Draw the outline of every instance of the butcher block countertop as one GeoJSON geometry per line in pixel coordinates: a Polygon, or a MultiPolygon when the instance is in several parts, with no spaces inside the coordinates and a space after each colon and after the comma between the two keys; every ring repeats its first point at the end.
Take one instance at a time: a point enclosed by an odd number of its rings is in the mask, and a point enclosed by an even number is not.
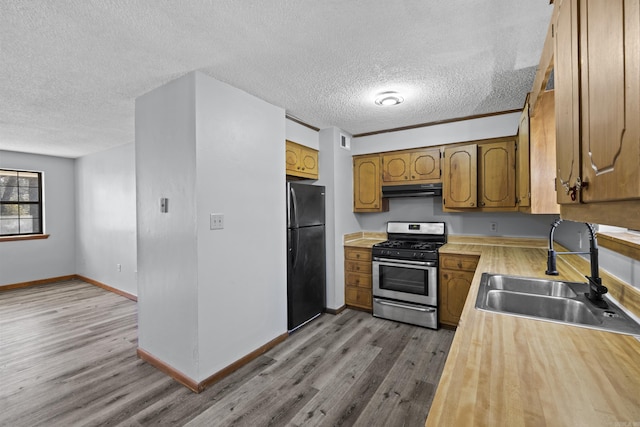
{"type": "MultiPolygon", "coordinates": [[[[546,241],[535,239],[476,239],[449,235],[449,242],[441,248],[440,253],[471,254],[481,255],[452,345],[425,426],[640,426],[640,339],[630,336],[476,310],[475,303],[482,272],[546,278],[546,241]]],[[[640,292],[629,286],[621,285],[608,275],[602,273],[604,285],[608,286],[612,295],[638,316],[640,309],[640,292]]],[[[561,280],[584,282],[581,270],[588,274],[588,262],[574,255],[559,255],[557,265],[561,280]]]]}
{"type": "Polygon", "coordinates": [[[372,248],[373,245],[387,240],[387,234],[384,232],[358,232],[354,233],[343,235],[343,242],[344,246],[350,247],[361,248],[372,248]]]}

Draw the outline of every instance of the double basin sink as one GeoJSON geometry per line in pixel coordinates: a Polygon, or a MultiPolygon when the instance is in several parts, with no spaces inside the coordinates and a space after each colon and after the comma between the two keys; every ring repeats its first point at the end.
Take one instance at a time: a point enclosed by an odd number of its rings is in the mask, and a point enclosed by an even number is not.
{"type": "Polygon", "coordinates": [[[587,283],[558,281],[487,273],[483,273],[475,307],[481,310],[506,314],[558,323],[580,326],[588,328],[633,335],[640,335],[640,325],[628,312],[605,296],[608,306],[604,309],[596,307],[584,296],[589,290],[587,283]]]}

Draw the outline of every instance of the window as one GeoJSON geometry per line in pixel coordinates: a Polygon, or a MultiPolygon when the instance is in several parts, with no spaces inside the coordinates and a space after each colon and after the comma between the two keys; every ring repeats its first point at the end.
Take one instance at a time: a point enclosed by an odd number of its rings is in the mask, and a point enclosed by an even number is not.
{"type": "Polygon", "coordinates": [[[0,169],[0,236],[10,236],[39,234],[43,233],[42,220],[42,174],[38,172],[23,171],[0,169]]]}

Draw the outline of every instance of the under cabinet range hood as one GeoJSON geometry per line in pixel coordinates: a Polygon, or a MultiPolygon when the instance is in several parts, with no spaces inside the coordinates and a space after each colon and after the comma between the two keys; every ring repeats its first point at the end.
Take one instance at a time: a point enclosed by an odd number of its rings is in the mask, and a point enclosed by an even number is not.
{"type": "Polygon", "coordinates": [[[433,183],[429,184],[412,184],[404,185],[382,186],[382,196],[385,198],[412,197],[435,197],[442,196],[442,183],[433,183]]]}

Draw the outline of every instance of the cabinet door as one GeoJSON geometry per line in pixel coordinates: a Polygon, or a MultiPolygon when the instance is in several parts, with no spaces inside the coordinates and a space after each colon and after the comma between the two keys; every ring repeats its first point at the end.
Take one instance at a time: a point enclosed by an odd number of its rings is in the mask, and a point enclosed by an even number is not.
{"type": "Polygon", "coordinates": [[[401,182],[404,183],[409,181],[410,173],[409,167],[410,167],[410,153],[391,153],[382,155],[382,167],[383,169],[382,178],[385,183],[397,183],[401,182]]]}
{"type": "Polygon", "coordinates": [[[579,203],[579,191],[570,192],[570,188],[575,187],[580,175],[579,110],[579,93],[577,5],[577,0],[560,0],[557,18],[554,24],[554,76],[555,98],[556,132],[556,178],[557,200],[559,204],[579,203]]]}
{"type": "MultiPolygon", "coordinates": [[[[537,214],[559,214],[559,206],[556,201],[555,178],[556,152],[556,144],[554,102],[554,91],[547,91],[542,93],[536,105],[535,113],[530,118],[530,166],[530,189],[531,199],[530,204],[531,208],[529,212],[537,214]]],[[[517,152],[517,157],[524,148],[519,144],[517,152]]]]}
{"type": "Polygon", "coordinates": [[[480,153],[479,170],[479,189],[480,201],[479,205],[482,207],[515,207],[516,203],[515,186],[515,140],[508,141],[478,144],[478,148],[480,153]]]}
{"type": "Polygon", "coordinates": [[[531,198],[531,185],[530,154],[530,130],[529,107],[529,103],[527,102],[520,117],[518,129],[518,148],[516,160],[517,162],[517,193],[518,203],[520,207],[526,207],[530,206],[531,198]]]}
{"type": "Polygon", "coordinates": [[[474,272],[457,271],[440,269],[440,303],[439,308],[440,322],[446,324],[453,326],[457,326],[474,276],[474,272]]]}
{"type": "Polygon", "coordinates": [[[303,178],[318,179],[318,151],[298,144],[292,141],[286,140],[286,174],[292,176],[303,178]]]}
{"type": "Polygon", "coordinates": [[[300,151],[300,170],[305,174],[318,178],[318,152],[314,150],[302,147],[300,151]]]}
{"type": "Polygon", "coordinates": [[[448,208],[475,208],[477,205],[477,157],[478,144],[471,144],[467,145],[444,148],[444,167],[443,190],[443,204],[448,208]]]}
{"type": "Polygon", "coordinates": [[[286,168],[287,174],[294,174],[298,172],[298,170],[301,158],[301,149],[299,146],[292,144],[287,141],[286,146],[286,168]]]}
{"type": "Polygon", "coordinates": [[[354,156],[353,161],[353,171],[354,175],[353,182],[354,189],[353,204],[353,208],[354,212],[380,212],[388,209],[388,204],[383,202],[381,192],[380,167],[380,157],[377,155],[354,156]]]}
{"type": "Polygon", "coordinates": [[[624,0],[581,0],[579,4],[580,18],[581,109],[582,155],[582,181],[588,183],[581,195],[583,202],[610,201],[640,198],[640,42],[640,14],[638,1],[624,0]]]}
{"type": "Polygon", "coordinates": [[[429,149],[414,151],[410,153],[410,177],[411,181],[423,183],[439,182],[441,179],[440,148],[436,148],[434,149],[429,149]]]}

